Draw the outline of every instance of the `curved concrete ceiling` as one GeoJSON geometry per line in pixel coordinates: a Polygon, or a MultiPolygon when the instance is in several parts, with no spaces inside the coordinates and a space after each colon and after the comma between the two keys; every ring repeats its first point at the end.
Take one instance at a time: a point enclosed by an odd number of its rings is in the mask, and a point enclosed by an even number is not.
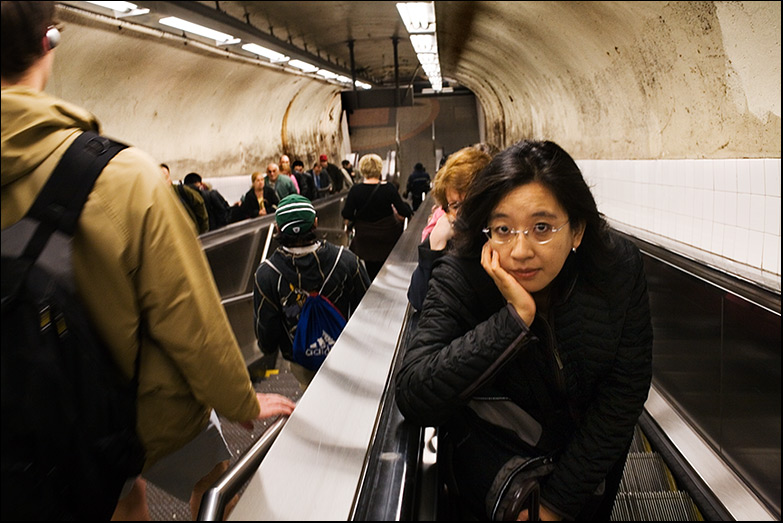
{"type": "MultiPolygon", "coordinates": [[[[691,156],[733,157],[757,151],[780,155],[780,4],[776,2],[457,2],[437,1],[435,7],[442,75],[469,88],[478,96],[491,123],[486,139],[504,145],[526,136],[557,136],[580,157],[604,158],[630,154],[629,143],[635,157],[659,158],[691,156]],[[731,134],[707,131],[732,128],[731,134]]],[[[347,42],[353,40],[356,68],[382,85],[395,85],[393,38],[398,38],[399,78],[412,79],[419,64],[394,2],[339,2],[231,1],[207,3],[284,39],[351,65],[347,42]]]]}
{"type": "MultiPolygon", "coordinates": [[[[502,147],[526,137],[555,139],[577,158],[707,158],[780,157],[780,2],[461,2],[437,1],[435,7],[443,85],[472,90],[483,109],[485,139],[502,147]]],[[[137,127],[130,131],[115,113],[120,102],[100,101],[101,89],[86,93],[93,78],[100,77],[109,85],[128,82],[139,94],[135,101],[123,100],[122,115],[132,107],[154,106],[167,114],[160,122],[171,131],[172,119],[185,117],[195,133],[238,127],[245,141],[267,144],[250,146],[242,154],[257,161],[292,143],[305,151],[327,148],[336,153],[340,147],[339,86],[271,64],[230,64],[219,57],[242,55],[227,45],[207,53],[196,39],[163,42],[160,36],[134,37],[135,62],[129,63],[129,55],[107,47],[106,38],[128,40],[121,18],[110,31],[90,37],[103,72],[82,57],[83,79],[62,80],[51,89],[69,100],[103,111],[102,119],[144,140],[150,136],[137,127]],[[192,98],[215,113],[209,121],[194,120],[192,98]],[[248,116],[273,128],[261,131],[249,123],[248,116]],[[169,89],[169,94],[151,91],[150,81],[169,89]],[[230,91],[233,104],[214,99],[230,91]],[[119,72],[118,60],[124,62],[130,72],[119,72]],[[189,104],[176,99],[188,92],[189,104]],[[182,54],[188,43],[190,55],[182,54]]],[[[265,2],[224,1],[218,2],[136,2],[158,14],[184,10],[239,33],[246,42],[249,35],[349,75],[352,61],[348,42],[352,41],[357,76],[379,87],[394,87],[396,73],[403,86],[415,76],[425,81],[394,2],[265,2]],[[396,71],[393,39],[398,38],[396,71]]],[[[213,162],[244,170],[248,164],[235,150],[210,144],[213,162]]],[[[162,31],[154,15],[124,19],[162,31]]],[[[196,150],[175,154],[183,159],[205,150],[196,146],[196,150]]],[[[100,24],[69,18],[86,27],[100,24]]],[[[62,2],[83,9],[86,2],[62,2]]],[[[59,65],[61,75],[68,76],[67,67],[59,65]]]]}

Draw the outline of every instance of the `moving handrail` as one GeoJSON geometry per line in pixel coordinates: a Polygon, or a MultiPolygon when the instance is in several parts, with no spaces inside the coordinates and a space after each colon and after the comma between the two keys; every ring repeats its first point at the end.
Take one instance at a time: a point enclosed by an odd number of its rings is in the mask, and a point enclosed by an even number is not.
{"type": "Polygon", "coordinates": [[[262,434],[258,441],[245,452],[239,458],[216,482],[213,487],[207,490],[203,496],[197,519],[199,521],[222,521],[222,515],[226,505],[250,478],[266,455],[288,419],[288,416],[281,416],[262,434]]]}

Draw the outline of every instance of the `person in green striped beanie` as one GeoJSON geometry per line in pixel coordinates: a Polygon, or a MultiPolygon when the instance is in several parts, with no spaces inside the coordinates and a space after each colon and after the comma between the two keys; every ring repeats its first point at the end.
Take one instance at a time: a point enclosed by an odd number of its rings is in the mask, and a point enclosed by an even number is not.
{"type": "Polygon", "coordinates": [[[255,274],[254,297],[254,318],[255,332],[259,348],[264,355],[271,356],[280,351],[304,391],[316,373],[293,361],[292,343],[304,301],[311,293],[319,293],[327,298],[340,312],[347,321],[358,306],[371,282],[363,261],[347,248],[336,245],[324,239],[317,229],[317,212],[308,198],[298,194],[290,194],[279,202],[275,215],[277,247],[267,259],[261,262],[255,274]]]}

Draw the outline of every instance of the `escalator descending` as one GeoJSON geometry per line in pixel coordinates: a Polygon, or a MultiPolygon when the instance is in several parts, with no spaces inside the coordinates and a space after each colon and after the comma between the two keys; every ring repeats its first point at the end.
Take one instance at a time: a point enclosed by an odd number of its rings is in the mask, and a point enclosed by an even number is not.
{"type": "Polygon", "coordinates": [[[704,521],[704,518],[688,492],[679,488],[677,481],[660,454],[653,449],[641,428],[637,425],[611,516],[611,521],[704,521]]]}

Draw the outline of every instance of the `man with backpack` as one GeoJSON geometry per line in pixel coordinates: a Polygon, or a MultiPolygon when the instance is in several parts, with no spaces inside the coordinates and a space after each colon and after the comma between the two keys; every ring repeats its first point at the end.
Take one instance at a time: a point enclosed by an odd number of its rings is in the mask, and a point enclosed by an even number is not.
{"type": "MultiPolygon", "coordinates": [[[[82,450],[79,423],[71,427],[45,421],[60,417],[56,406],[78,383],[56,382],[30,369],[12,368],[6,357],[6,341],[24,337],[23,326],[3,321],[3,403],[2,520],[110,519],[115,504],[114,519],[149,519],[144,477],[157,469],[160,478],[170,456],[189,454],[186,467],[171,467],[166,471],[178,497],[191,502],[192,516],[196,518],[202,494],[228,466],[230,454],[222,438],[217,414],[251,429],[253,420],[291,413],[295,404],[281,395],[256,393],[212,278],[204,278],[211,270],[194,231],[175,196],[161,178],[158,163],[139,149],[127,146],[108,162],[93,185],[83,187],[89,194],[76,223],[72,239],[52,248],[72,261],[74,288],[95,333],[125,382],[137,381],[136,430],[145,454],[142,476],[121,477],[115,495],[86,499],[82,492],[99,481],[116,483],[117,477],[92,477],[84,473],[79,461],[95,459],[89,451],[83,455],[48,454],[48,445],[68,440],[76,450],[82,450]],[[30,385],[49,391],[51,401],[29,408],[29,422],[10,423],[5,411],[12,398],[24,399],[26,390],[8,389],[16,373],[31,375],[30,385]],[[24,440],[18,435],[32,426],[44,428],[24,440]],[[11,440],[23,442],[25,447],[5,444],[11,440]]],[[[15,284],[6,280],[6,244],[11,228],[29,217],[29,210],[68,149],[86,133],[101,130],[96,118],[84,109],[43,93],[61,36],[55,20],[55,2],[3,1],[1,18],[2,142],[3,318],[6,314],[6,290],[15,284]]],[[[62,336],[80,336],[68,329],[68,310],[49,324],[62,336]]],[[[82,173],[57,170],[67,186],[80,185],[82,173]]],[[[76,151],[77,156],[94,153],[93,145],[104,143],[98,136],[76,151]]],[[[75,410],[87,412],[91,407],[88,396],[75,410]]],[[[57,365],[32,361],[31,365],[57,365]]]]}
{"type": "Polygon", "coordinates": [[[316,232],[317,222],[316,212],[310,200],[300,195],[289,195],[280,201],[275,216],[278,248],[262,262],[256,271],[254,293],[255,331],[260,350],[267,355],[280,351],[303,390],[309,385],[345,323],[356,309],[371,283],[363,262],[352,251],[323,240],[318,240],[316,232]]]}

